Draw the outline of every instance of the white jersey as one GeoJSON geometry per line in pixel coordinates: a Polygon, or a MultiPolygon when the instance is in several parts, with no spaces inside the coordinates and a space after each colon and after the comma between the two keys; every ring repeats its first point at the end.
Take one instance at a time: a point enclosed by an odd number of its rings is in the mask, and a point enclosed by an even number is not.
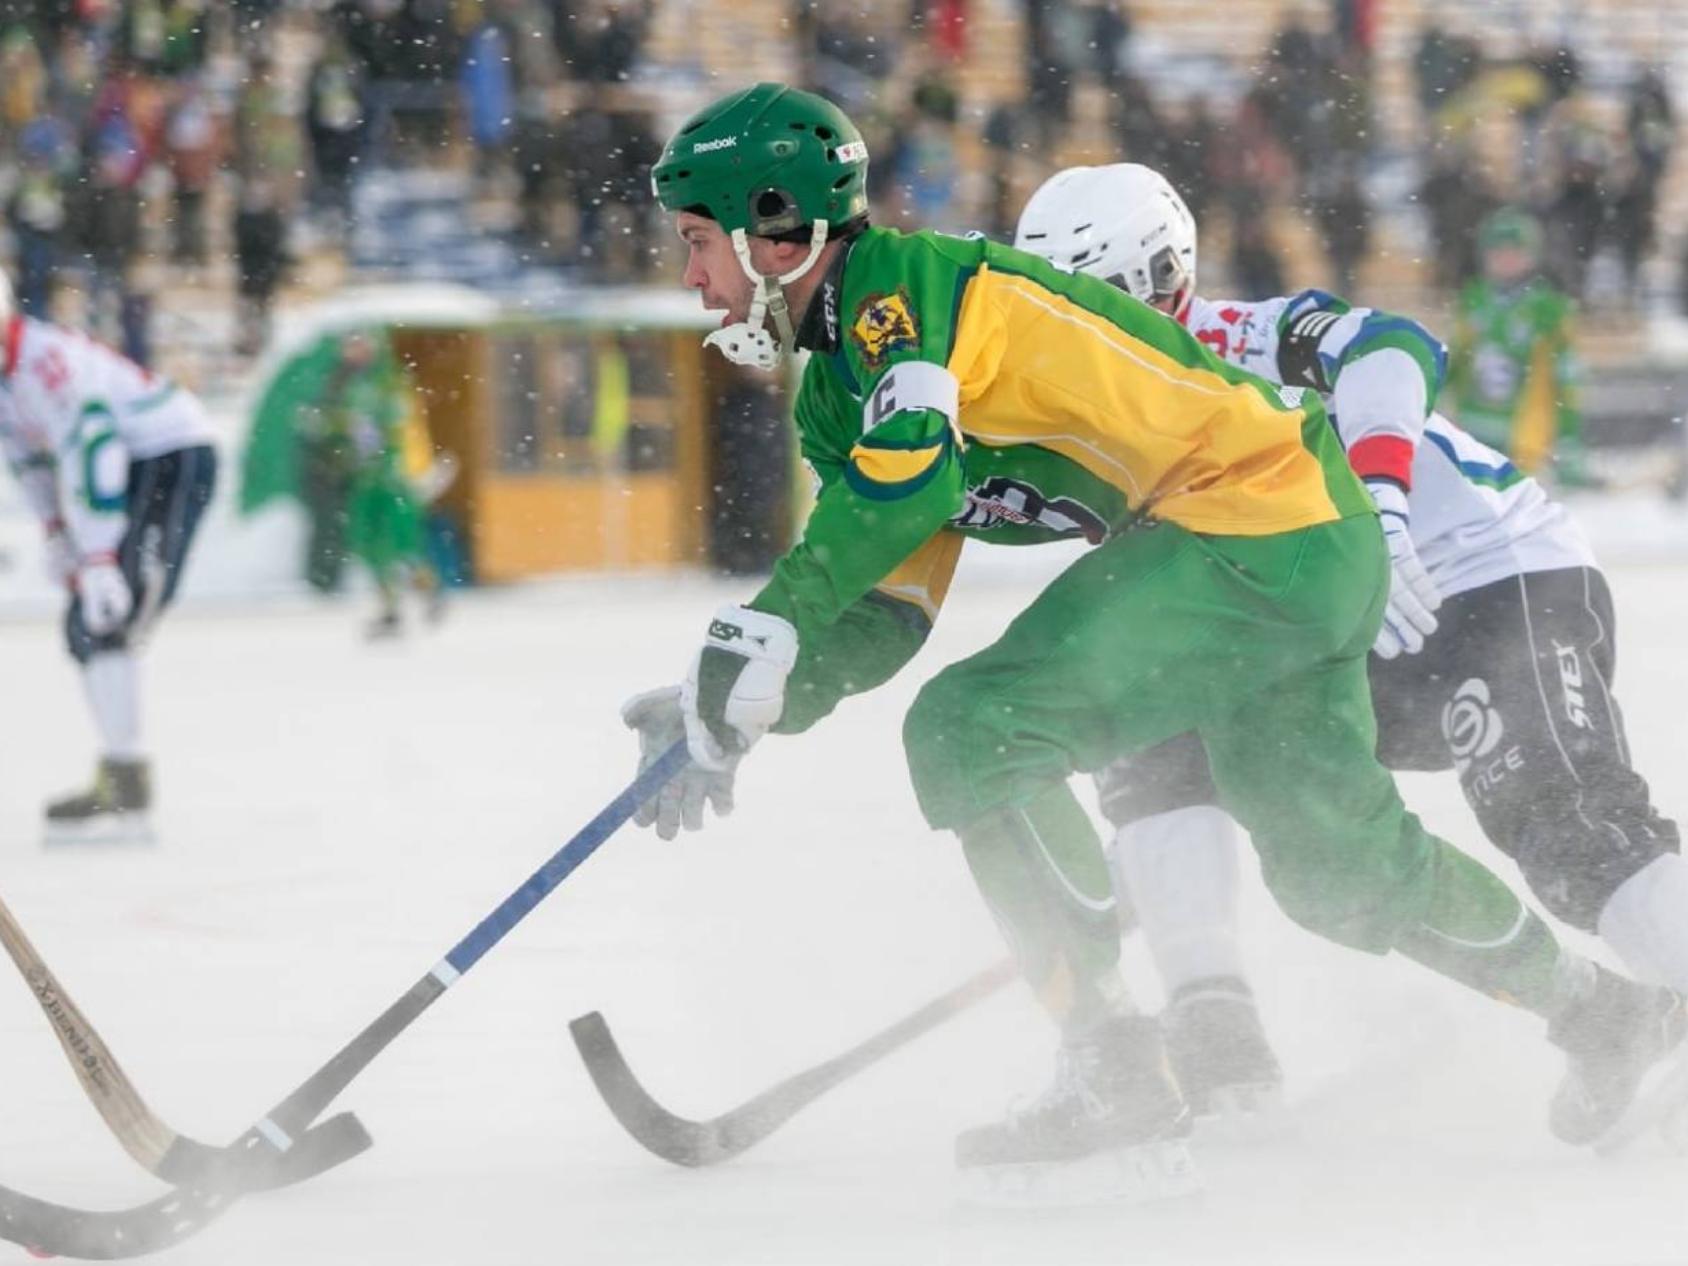
{"type": "Polygon", "coordinates": [[[1445,596],[1463,592],[1522,573],[1595,565],[1592,549],[1567,510],[1500,453],[1484,445],[1439,414],[1426,414],[1427,393],[1423,375],[1400,348],[1402,331],[1412,323],[1366,309],[1352,308],[1316,290],[1257,302],[1194,299],[1184,322],[1202,344],[1224,359],[1276,384],[1319,388],[1346,449],[1383,435],[1412,443],[1408,500],[1410,533],[1422,564],[1445,596]]]}
{"type": "Polygon", "coordinates": [[[0,361],[0,450],[19,478],[33,509],[44,522],[61,524],[82,557],[114,550],[127,525],[125,506],[129,463],[214,442],[214,426],[198,399],[166,378],[155,376],[114,351],[78,333],[31,318],[14,316],[7,326],[0,361]]]}

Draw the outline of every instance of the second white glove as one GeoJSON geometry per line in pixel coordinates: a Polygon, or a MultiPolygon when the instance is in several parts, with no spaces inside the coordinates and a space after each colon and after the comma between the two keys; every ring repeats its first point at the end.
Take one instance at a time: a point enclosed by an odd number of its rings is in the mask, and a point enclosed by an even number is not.
{"type": "Polygon", "coordinates": [[[83,621],[90,633],[100,637],[117,631],[130,616],[133,606],[133,597],[127,579],[111,556],[99,556],[90,560],[85,560],[76,575],[76,585],[83,621]]]}
{"type": "MultiPolygon", "coordinates": [[[[635,813],[634,822],[636,826],[655,826],[661,839],[673,839],[682,828],[689,831],[701,830],[704,824],[704,805],[711,804],[717,816],[727,816],[733,809],[734,757],[724,770],[707,770],[690,761],[635,813]]],[[[640,693],[622,705],[622,722],[638,734],[641,749],[639,770],[641,774],[686,734],[680,700],[681,688],[676,685],[640,693]]]]}
{"type": "Polygon", "coordinates": [[[1390,558],[1390,593],[1382,625],[1372,650],[1383,659],[1393,659],[1403,653],[1416,654],[1424,648],[1426,638],[1438,631],[1439,623],[1434,613],[1441,606],[1442,594],[1420,559],[1410,533],[1410,519],[1407,496],[1400,486],[1390,481],[1369,480],[1365,483],[1379,509],[1382,529],[1390,558]]]}

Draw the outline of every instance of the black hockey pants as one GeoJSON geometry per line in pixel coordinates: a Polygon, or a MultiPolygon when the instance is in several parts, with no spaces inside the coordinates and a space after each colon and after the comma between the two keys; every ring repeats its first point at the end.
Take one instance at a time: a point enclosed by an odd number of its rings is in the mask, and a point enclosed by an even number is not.
{"type": "Polygon", "coordinates": [[[90,632],[83,619],[80,600],[73,596],[66,614],[65,629],[69,652],[81,664],[98,652],[122,650],[140,642],[175,594],[198,522],[213,493],[217,461],[215,450],[209,446],[194,446],[131,463],[126,498],[128,525],[118,547],[118,563],[134,596],[131,615],[122,627],[100,637],[90,632]]]}
{"type": "MultiPolygon", "coordinates": [[[[1595,569],[1574,568],[1514,576],[1446,599],[1438,614],[1440,626],[1420,654],[1370,661],[1373,702],[1379,725],[1378,758],[1392,770],[1456,770],[1466,797],[1490,841],[1518,863],[1533,891],[1554,915],[1575,927],[1591,931],[1612,891],[1662,853],[1679,851],[1678,827],[1653,809],[1647,784],[1631,767],[1620,710],[1611,692],[1615,659],[1613,607],[1603,575],[1595,569]]],[[[1195,735],[1185,735],[1109,767],[1097,776],[1104,810],[1115,826],[1184,807],[1217,803],[1204,752],[1195,735]]]]}

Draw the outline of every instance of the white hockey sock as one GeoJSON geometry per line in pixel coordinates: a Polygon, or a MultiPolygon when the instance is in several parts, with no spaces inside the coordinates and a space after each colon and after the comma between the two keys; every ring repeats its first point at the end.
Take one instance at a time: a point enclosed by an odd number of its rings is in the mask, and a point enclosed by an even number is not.
{"type": "Polygon", "coordinates": [[[1112,850],[1114,881],[1121,898],[1132,902],[1168,997],[1190,982],[1218,976],[1245,978],[1236,927],[1239,828],[1226,812],[1212,807],[1191,807],[1142,819],[1117,831],[1112,850]]]}
{"type": "Polygon", "coordinates": [[[124,650],[94,654],[83,667],[83,681],[100,739],[103,757],[133,762],[142,758],[138,678],[137,666],[132,652],[124,650]]]}
{"type": "Polygon", "coordinates": [[[1688,993],[1688,860],[1672,852],[1659,857],[1625,881],[1608,900],[1598,919],[1597,931],[1617,951],[1631,972],[1641,979],[1688,993]]]}

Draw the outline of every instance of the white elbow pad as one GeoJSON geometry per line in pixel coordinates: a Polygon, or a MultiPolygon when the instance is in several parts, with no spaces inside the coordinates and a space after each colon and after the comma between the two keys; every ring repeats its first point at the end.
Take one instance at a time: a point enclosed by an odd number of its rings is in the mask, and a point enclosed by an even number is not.
{"type": "Polygon", "coordinates": [[[1384,433],[1404,435],[1415,442],[1423,432],[1430,405],[1423,373],[1418,363],[1404,350],[1385,347],[1364,354],[1344,367],[1331,394],[1332,409],[1344,440],[1349,443],[1366,435],[1384,433]]]}

